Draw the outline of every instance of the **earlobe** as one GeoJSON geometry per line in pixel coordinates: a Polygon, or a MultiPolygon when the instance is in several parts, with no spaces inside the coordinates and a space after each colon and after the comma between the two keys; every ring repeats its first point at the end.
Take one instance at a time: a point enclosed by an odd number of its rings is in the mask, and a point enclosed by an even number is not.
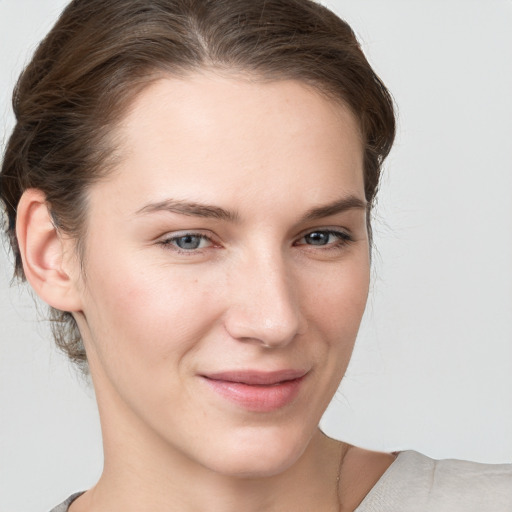
{"type": "Polygon", "coordinates": [[[42,191],[35,189],[28,189],[24,193],[18,205],[16,227],[16,232],[25,275],[32,287],[39,297],[51,306],[62,311],[76,312],[81,310],[79,295],[73,270],[69,264],[67,269],[64,264],[65,260],[67,244],[63,241],[57,229],[52,221],[45,195],[42,191]]]}

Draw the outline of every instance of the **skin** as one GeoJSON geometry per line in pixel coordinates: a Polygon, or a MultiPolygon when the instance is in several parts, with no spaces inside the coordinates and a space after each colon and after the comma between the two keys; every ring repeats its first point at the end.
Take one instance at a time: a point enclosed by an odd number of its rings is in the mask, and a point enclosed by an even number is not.
{"type": "Polygon", "coordinates": [[[366,302],[369,283],[369,249],[363,181],[363,150],[357,122],[349,110],[296,81],[258,82],[204,72],[183,79],[163,78],[141,92],[115,133],[120,160],[114,172],[90,189],[85,261],[83,274],[71,241],[54,232],[43,200],[37,191],[28,191],[20,204],[19,233],[27,276],[40,295],[52,305],[73,312],[84,340],[99,407],[104,439],[105,467],[99,483],[71,506],[71,511],[144,510],[216,511],[339,510],[339,495],[345,510],[353,510],[393,460],[389,455],[367,453],[326,438],[318,429],[319,420],[345,373],[366,302]],[[295,398],[272,411],[253,411],[220,395],[209,386],[205,375],[234,369],[266,371],[293,369],[305,373],[295,398]],[[340,458],[344,458],[340,488],[336,486],[340,458]]]}

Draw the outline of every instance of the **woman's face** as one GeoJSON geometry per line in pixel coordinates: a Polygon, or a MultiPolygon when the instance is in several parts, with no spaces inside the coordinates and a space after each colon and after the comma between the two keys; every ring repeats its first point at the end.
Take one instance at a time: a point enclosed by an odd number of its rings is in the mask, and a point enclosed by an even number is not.
{"type": "Polygon", "coordinates": [[[363,181],[363,152],[357,123],[350,112],[296,81],[261,83],[197,73],[185,79],[162,79],[141,92],[116,133],[121,161],[111,175],[91,188],[83,281],[77,283],[83,312],[76,315],[83,335],[100,406],[107,453],[126,442],[142,454],[154,450],[225,474],[268,475],[284,470],[300,456],[317,430],[318,423],[346,370],[367,297],[369,278],[369,249],[363,181]]]}

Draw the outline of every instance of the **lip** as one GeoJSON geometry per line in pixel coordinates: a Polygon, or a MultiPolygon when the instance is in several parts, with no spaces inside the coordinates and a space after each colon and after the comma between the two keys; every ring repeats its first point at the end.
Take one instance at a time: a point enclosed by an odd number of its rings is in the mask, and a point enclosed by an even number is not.
{"type": "Polygon", "coordinates": [[[265,372],[253,370],[238,370],[212,373],[201,376],[210,388],[220,396],[237,405],[247,410],[257,412],[271,412],[282,408],[294,401],[308,372],[302,370],[286,369],[269,372],[265,372]]]}

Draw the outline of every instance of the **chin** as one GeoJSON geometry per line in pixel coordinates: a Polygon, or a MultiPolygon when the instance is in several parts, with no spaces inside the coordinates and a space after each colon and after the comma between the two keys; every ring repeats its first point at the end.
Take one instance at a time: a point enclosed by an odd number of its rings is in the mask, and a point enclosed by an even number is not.
{"type": "Polygon", "coordinates": [[[210,452],[206,465],[216,473],[239,478],[262,478],[274,476],[284,472],[298,460],[306,449],[311,437],[304,432],[290,432],[290,429],[274,428],[270,429],[250,428],[227,437],[226,442],[218,444],[214,453],[210,452]]]}

